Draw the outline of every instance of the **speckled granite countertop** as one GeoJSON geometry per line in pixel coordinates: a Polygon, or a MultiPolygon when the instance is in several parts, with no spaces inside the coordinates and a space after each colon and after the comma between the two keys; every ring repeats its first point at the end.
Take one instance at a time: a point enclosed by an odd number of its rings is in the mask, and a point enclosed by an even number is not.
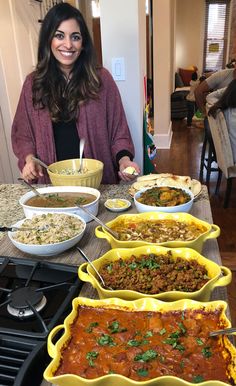
{"type": "MultiPolygon", "coordinates": [[[[24,213],[22,208],[19,202],[20,197],[29,191],[27,188],[20,184],[0,184],[0,225],[5,226],[10,226],[20,220],[24,218],[24,213]]],[[[101,185],[99,189],[101,193],[101,202],[104,202],[108,198],[122,197],[130,200],[130,196],[128,192],[129,184],[122,184],[118,185],[101,185]]],[[[3,237],[5,233],[0,233],[0,241],[3,237]]]]}
{"type": "MultiPolygon", "coordinates": [[[[0,225],[6,226],[10,226],[19,220],[24,218],[23,210],[18,202],[21,196],[27,192],[27,188],[19,184],[2,184],[0,187],[0,225]]],[[[111,221],[118,214],[109,211],[103,206],[104,202],[107,198],[122,197],[126,198],[132,201],[128,191],[130,184],[121,184],[119,185],[103,185],[99,188],[101,195],[98,217],[105,222],[111,221]]],[[[93,220],[87,226],[87,231],[86,236],[81,240],[80,245],[84,252],[95,259],[108,251],[110,247],[106,240],[102,240],[94,236],[94,232],[97,225],[93,220]]],[[[203,186],[200,195],[194,201],[190,214],[207,222],[212,224],[212,216],[208,194],[207,187],[203,186]]],[[[206,241],[203,246],[202,255],[220,265],[222,265],[217,239],[213,238],[206,241]]],[[[56,256],[48,257],[47,260],[60,263],[79,265],[84,260],[78,254],[75,248],[56,256]]],[[[18,250],[13,246],[5,233],[0,233],[0,254],[7,256],[15,256],[19,257],[30,258],[28,255],[18,250]]],[[[225,287],[217,287],[213,292],[212,299],[218,299],[227,300],[227,293],[225,287]]],[[[83,287],[84,292],[82,296],[94,297],[94,294],[90,294],[91,290],[96,292],[87,282],[83,287]]],[[[135,206],[132,204],[131,208],[126,213],[137,213],[135,206]]]]}

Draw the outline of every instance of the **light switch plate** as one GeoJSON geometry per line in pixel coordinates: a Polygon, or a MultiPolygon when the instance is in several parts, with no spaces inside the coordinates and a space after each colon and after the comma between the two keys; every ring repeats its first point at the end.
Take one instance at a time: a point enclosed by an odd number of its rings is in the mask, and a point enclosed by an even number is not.
{"type": "Polygon", "coordinates": [[[114,80],[121,81],[125,80],[125,66],[124,57],[119,57],[121,58],[112,58],[112,75],[114,79],[114,80]]]}

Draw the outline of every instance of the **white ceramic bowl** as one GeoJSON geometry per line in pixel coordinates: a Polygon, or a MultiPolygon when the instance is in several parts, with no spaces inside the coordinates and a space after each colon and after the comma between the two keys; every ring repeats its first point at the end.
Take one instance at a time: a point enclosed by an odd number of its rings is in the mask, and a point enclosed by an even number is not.
{"type": "MultiPolygon", "coordinates": [[[[83,226],[82,231],[72,238],[64,241],[52,244],[43,244],[39,245],[33,244],[28,244],[22,243],[14,239],[15,232],[8,232],[8,236],[11,241],[14,245],[17,248],[23,252],[33,255],[44,256],[52,256],[57,255],[67,250],[77,244],[83,236],[86,228],[86,223],[83,218],[75,214],[71,214],[62,212],[60,212],[68,216],[72,216],[78,219],[82,222],[83,226]]],[[[12,226],[20,227],[24,223],[26,218],[19,221],[12,226]]]]}
{"type": "Polygon", "coordinates": [[[191,198],[187,203],[179,205],[173,206],[161,206],[163,207],[157,206],[152,206],[141,203],[137,200],[143,192],[153,188],[147,188],[139,191],[135,193],[134,197],[134,201],[137,211],[141,213],[144,212],[164,212],[168,213],[183,212],[189,212],[191,209],[193,204],[194,196],[191,190],[190,190],[184,188],[180,188],[188,194],[191,198]]]}
{"type": "MultiPolygon", "coordinates": [[[[25,217],[31,218],[34,214],[41,214],[47,212],[62,212],[76,214],[83,218],[87,222],[93,221],[91,217],[79,208],[75,207],[57,208],[53,208],[33,207],[25,204],[30,199],[36,195],[31,191],[21,197],[19,201],[20,205],[22,206],[24,211],[25,217]]],[[[96,200],[84,206],[87,209],[94,215],[96,216],[98,212],[100,196],[100,192],[96,189],[88,187],[78,186],[56,186],[52,187],[36,188],[41,193],[48,194],[52,193],[71,192],[69,193],[80,192],[89,193],[96,196],[96,200]]]]}

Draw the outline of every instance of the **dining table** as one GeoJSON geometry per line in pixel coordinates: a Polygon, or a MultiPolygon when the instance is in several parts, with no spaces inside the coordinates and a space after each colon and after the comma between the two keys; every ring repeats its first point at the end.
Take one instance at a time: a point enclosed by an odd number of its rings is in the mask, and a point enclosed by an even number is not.
{"type": "MultiPolygon", "coordinates": [[[[119,214],[130,213],[137,213],[133,198],[129,193],[130,183],[121,183],[116,185],[102,185],[98,188],[101,194],[99,205],[98,215],[99,219],[106,223],[117,217],[119,214]],[[117,213],[109,210],[104,206],[104,202],[109,198],[123,198],[128,199],[131,203],[130,208],[124,212],[117,213]]],[[[27,192],[27,188],[20,184],[0,184],[0,226],[10,226],[24,218],[24,214],[23,209],[19,203],[20,197],[27,192]]],[[[18,250],[11,242],[7,234],[0,233],[0,255],[25,259],[29,258],[42,259],[55,263],[62,263],[72,265],[79,267],[84,261],[77,249],[74,247],[56,256],[44,257],[31,256],[18,250]]],[[[78,245],[91,260],[95,260],[107,252],[111,247],[105,239],[100,239],[95,236],[95,228],[99,225],[93,220],[86,224],[86,228],[85,233],[78,245]]],[[[207,187],[203,185],[200,193],[194,200],[193,205],[189,213],[198,218],[211,224],[213,223],[212,215],[207,187]]],[[[204,244],[201,254],[219,265],[222,265],[217,239],[209,239],[204,244]]],[[[227,302],[227,291],[226,287],[216,287],[212,293],[211,300],[223,300],[227,302]]],[[[97,291],[88,283],[84,283],[79,295],[84,297],[97,298],[97,291]]],[[[42,381],[42,386],[50,386],[46,381],[42,381]]],[[[226,316],[230,317],[230,311],[228,308],[226,316]]]]}
{"type": "MultiPolygon", "coordinates": [[[[129,213],[137,213],[133,198],[129,192],[130,184],[125,183],[110,185],[101,185],[99,189],[101,196],[99,204],[98,216],[105,224],[115,218],[120,214],[129,213]],[[105,207],[104,202],[109,198],[124,198],[129,200],[132,205],[126,212],[112,212],[105,207]]],[[[19,203],[20,197],[27,192],[27,188],[19,184],[0,184],[0,226],[10,226],[21,220],[25,217],[23,209],[19,203]]],[[[84,236],[79,242],[79,246],[90,259],[94,260],[106,253],[111,247],[105,239],[100,239],[95,236],[95,228],[99,225],[93,220],[86,224],[86,230],[84,236]]],[[[189,213],[198,218],[211,224],[213,223],[212,215],[207,187],[204,184],[200,193],[195,199],[192,207],[189,213]]],[[[79,266],[84,261],[77,249],[74,247],[57,256],[41,257],[42,258],[55,263],[61,263],[79,266]]],[[[0,255],[5,256],[21,258],[31,258],[33,257],[17,249],[11,242],[6,233],[0,233],[0,255]]],[[[222,265],[217,239],[209,239],[204,243],[202,255],[220,265],[222,265]]],[[[227,291],[225,287],[217,287],[212,294],[212,300],[219,299],[227,301],[227,291]]],[[[96,292],[88,282],[82,286],[81,296],[96,297],[96,292]]]]}

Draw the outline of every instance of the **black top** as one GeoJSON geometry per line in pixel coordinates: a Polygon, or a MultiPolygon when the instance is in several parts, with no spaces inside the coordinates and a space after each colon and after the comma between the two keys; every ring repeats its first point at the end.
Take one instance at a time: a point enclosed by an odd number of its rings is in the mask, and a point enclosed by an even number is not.
{"type": "Polygon", "coordinates": [[[57,122],[53,122],[53,128],[55,144],[57,159],[57,161],[68,159],[72,159],[79,158],[79,143],[80,141],[77,129],[75,120],[72,120],[68,122],[61,121],[57,122]]]}
{"type": "MultiPolygon", "coordinates": [[[[53,128],[55,145],[56,151],[57,161],[62,161],[60,160],[79,158],[79,145],[80,141],[77,129],[75,119],[67,122],[62,121],[53,122],[53,128]]],[[[134,156],[127,150],[120,150],[116,156],[117,168],[120,159],[124,156],[129,156],[132,161],[134,156]]]]}

